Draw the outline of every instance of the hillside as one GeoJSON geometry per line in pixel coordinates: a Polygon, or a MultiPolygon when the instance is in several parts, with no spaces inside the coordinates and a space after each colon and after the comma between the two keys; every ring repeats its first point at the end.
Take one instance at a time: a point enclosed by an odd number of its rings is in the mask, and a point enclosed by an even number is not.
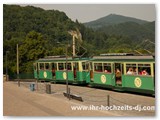
{"type": "Polygon", "coordinates": [[[56,43],[59,42],[63,44],[67,41],[72,39],[72,38],[68,33],[69,30],[75,29],[78,25],[69,18],[68,17],[64,12],[61,12],[57,10],[45,10],[31,6],[22,7],[18,5],[3,5],[3,44],[4,70],[5,72],[6,62],[6,53],[8,53],[8,68],[9,73],[16,73],[16,45],[19,44],[19,56],[20,72],[31,72],[33,69],[33,61],[38,60],[36,59],[42,58],[48,55],[51,55],[64,54],[64,45],[58,44],[56,43]]]}
{"type": "Polygon", "coordinates": [[[121,15],[111,14],[107,16],[106,16],[90,22],[84,23],[85,26],[88,27],[96,29],[100,28],[104,26],[115,25],[116,24],[128,22],[134,22],[139,24],[143,24],[148,22],[147,21],[134,18],[130,17],[123,16],[121,15]]]}
{"type": "Polygon", "coordinates": [[[148,39],[153,43],[155,43],[155,21],[151,22],[146,21],[134,18],[119,15],[113,14],[111,14],[102,18],[97,19],[97,20],[86,23],[84,23],[85,26],[89,28],[92,28],[95,32],[99,32],[103,33],[107,36],[111,36],[109,38],[112,36],[119,36],[117,40],[113,39],[110,40],[112,41],[109,41],[110,39],[105,40],[109,46],[109,47],[106,48],[109,48],[109,51],[114,49],[114,48],[118,49],[124,47],[122,46],[126,46],[123,48],[129,48],[128,44],[129,45],[130,43],[130,48],[134,49],[133,47],[134,45],[136,49],[139,48],[140,48],[144,49],[144,47],[146,47],[145,49],[149,49],[149,50],[154,51],[155,47],[154,44],[150,44],[143,42],[147,39],[148,39]],[[111,46],[112,44],[112,47],[110,47],[111,46]],[[122,44],[119,44],[120,43],[122,44]]]}
{"type": "Polygon", "coordinates": [[[114,25],[107,26],[99,28],[97,31],[103,32],[107,34],[108,35],[118,35],[127,36],[131,38],[132,40],[136,41],[140,41],[144,39],[151,39],[149,40],[154,41],[155,37],[155,22],[149,22],[141,25],[137,23],[133,22],[123,22],[125,23],[121,23],[114,25]]]}
{"type": "MultiPolygon", "coordinates": [[[[5,74],[6,68],[6,62],[8,65],[8,71],[11,75],[16,73],[16,45],[19,44],[19,60],[20,72],[33,72],[33,62],[38,59],[46,56],[61,55],[65,54],[66,47],[66,43],[69,44],[68,55],[72,56],[72,37],[68,33],[69,30],[74,30],[77,28],[81,31],[83,41],[80,46],[76,41],[77,52],[76,50],[77,55],[82,55],[85,51],[86,53],[83,57],[89,57],[94,55],[98,55],[102,53],[127,52],[134,52],[135,49],[139,49],[144,52],[143,48],[147,46],[143,42],[148,39],[154,42],[155,34],[155,22],[150,23],[143,21],[139,23],[131,22],[127,22],[119,23],[101,27],[100,29],[95,30],[91,29],[80,23],[76,20],[75,22],[70,19],[65,13],[57,10],[46,10],[38,8],[31,6],[22,7],[17,5],[3,5],[3,66],[3,70],[5,74]],[[6,54],[7,56],[7,63],[6,60],[6,54]]],[[[154,53],[154,46],[150,46],[148,43],[148,48],[154,53]]],[[[113,15],[109,16],[113,18],[113,15]]]]}
{"type": "Polygon", "coordinates": [[[11,37],[18,37],[26,36],[26,34],[32,30],[42,33],[45,36],[50,40],[52,41],[56,39],[58,41],[62,41],[70,38],[67,32],[69,30],[74,28],[72,27],[76,25],[75,24],[64,12],[61,12],[57,10],[43,10],[43,9],[30,6],[23,7],[16,5],[4,5],[4,17],[3,15],[4,23],[4,40],[8,40],[12,38],[11,37]]]}

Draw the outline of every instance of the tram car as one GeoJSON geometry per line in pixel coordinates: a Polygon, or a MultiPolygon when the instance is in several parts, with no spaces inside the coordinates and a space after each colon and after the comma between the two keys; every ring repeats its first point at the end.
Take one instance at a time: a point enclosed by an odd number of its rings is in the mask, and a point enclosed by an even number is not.
{"type": "Polygon", "coordinates": [[[94,56],[92,60],[90,61],[92,66],[90,84],[93,86],[97,86],[102,87],[111,88],[115,90],[127,91],[131,91],[136,92],[148,94],[154,94],[155,92],[155,61],[153,56],[136,56],[132,54],[103,54],[100,56],[94,56]]]}
{"type": "Polygon", "coordinates": [[[40,60],[35,61],[34,66],[34,77],[39,80],[54,81],[58,83],[66,83],[66,78],[68,81],[68,83],[73,84],[88,84],[90,81],[90,72],[86,69],[88,69],[88,59],[86,58],[74,58],[74,59],[71,57],[66,58],[65,56],[47,56],[49,57],[38,59],[40,60]],[[67,67],[66,65],[67,63],[67,67]]]}
{"type": "Polygon", "coordinates": [[[68,81],[68,83],[73,84],[88,84],[89,86],[96,87],[101,87],[115,90],[124,91],[130,91],[153,95],[155,92],[155,60],[153,56],[136,56],[132,54],[123,53],[119,54],[102,54],[99,56],[94,56],[91,58],[73,58],[71,57],[67,58],[64,56],[54,56],[40,59],[34,62],[34,77],[39,80],[53,81],[61,83],[66,83],[66,78],[68,81]]]}

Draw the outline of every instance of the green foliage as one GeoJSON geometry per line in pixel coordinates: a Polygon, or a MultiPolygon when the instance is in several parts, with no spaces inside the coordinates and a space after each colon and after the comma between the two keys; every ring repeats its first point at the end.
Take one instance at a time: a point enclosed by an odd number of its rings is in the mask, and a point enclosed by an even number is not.
{"type": "Polygon", "coordinates": [[[30,69],[32,65],[32,62],[40,58],[42,58],[47,55],[47,45],[46,47],[47,41],[43,38],[42,34],[38,33],[34,31],[32,31],[27,34],[26,38],[20,46],[19,49],[19,53],[20,65],[24,67],[21,68],[22,71],[30,72],[30,69]]]}
{"type": "MultiPolygon", "coordinates": [[[[154,53],[154,45],[144,43],[144,39],[148,39],[154,42],[155,36],[155,22],[149,23],[148,22],[135,19],[131,22],[121,22],[125,19],[126,20],[132,19],[127,17],[123,18],[123,16],[116,16],[119,17],[113,20],[114,15],[110,16],[112,22],[117,23],[116,25],[110,24],[106,26],[100,27],[96,30],[89,28],[85,27],[85,25],[81,23],[77,20],[74,22],[63,12],[55,10],[44,10],[40,8],[33,7],[31,6],[21,7],[17,5],[3,5],[3,61],[3,70],[5,74],[6,62],[6,51],[10,51],[7,55],[7,63],[8,69],[10,74],[16,73],[16,45],[19,44],[19,60],[20,72],[27,72],[29,73],[33,71],[33,62],[38,59],[47,56],[60,55],[64,55],[66,51],[66,45],[69,44],[68,55],[72,56],[72,37],[68,33],[69,30],[74,30],[77,28],[79,29],[82,35],[83,43],[77,47],[77,52],[78,51],[77,55],[81,56],[85,51],[84,57],[90,57],[88,56],[98,55],[102,53],[115,52],[133,52],[136,48],[144,53],[147,52],[143,50],[143,46],[144,47],[154,53]],[[135,21],[141,22],[136,24],[135,21]]],[[[95,23],[99,26],[102,26],[98,23],[99,22],[95,23]]],[[[103,22],[107,22],[103,18],[103,22]]],[[[77,41],[75,45],[77,46],[77,41]]]]}
{"type": "MultiPolygon", "coordinates": [[[[154,37],[155,35],[154,30],[150,29],[146,26],[138,24],[139,23],[129,22],[125,22],[127,23],[116,24],[118,25],[113,25],[105,27],[100,28],[98,31],[102,31],[106,33],[106,34],[113,35],[113,34],[116,35],[128,36],[131,39],[136,42],[138,41],[142,41],[144,39],[151,39],[149,40],[154,41],[154,37]]],[[[154,24],[153,25],[154,27],[154,24]]]]}

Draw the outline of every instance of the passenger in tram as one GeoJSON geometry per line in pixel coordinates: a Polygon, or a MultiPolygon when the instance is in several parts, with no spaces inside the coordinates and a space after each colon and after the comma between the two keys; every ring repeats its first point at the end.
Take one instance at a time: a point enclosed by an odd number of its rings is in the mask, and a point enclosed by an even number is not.
{"type": "Polygon", "coordinates": [[[118,76],[116,77],[121,76],[121,72],[117,67],[116,72],[116,76],[118,76]]]}
{"type": "Polygon", "coordinates": [[[107,73],[111,73],[109,70],[105,69],[104,72],[107,73]]]}
{"type": "Polygon", "coordinates": [[[116,70],[115,76],[116,74],[116,82],[117,84],[121,84],[122,80],[121,82],[121,72],[118,67],[116,70]]]}
{"type": "Polygon", "coordinates": [[[121,72],[117,67],[116,72],[116,76],[117,78],[121,78],[121,72]]]}
{"type": "Polygon", "coordinates": [[[149,75],[146,69],[145,68],[142,72],[141,70],[141,75],[149,75]]]}
{"type": "Polygon", "coordinates": [[[133,68],[129,68],[127,72],[127,74],[128,74],[132,75],[133,73],[133,68]]]}
{"type": "Polygon", "coordinates": [[[138,75],[138,69],[136,67],[134,70],[134,75],[138,75]]]}

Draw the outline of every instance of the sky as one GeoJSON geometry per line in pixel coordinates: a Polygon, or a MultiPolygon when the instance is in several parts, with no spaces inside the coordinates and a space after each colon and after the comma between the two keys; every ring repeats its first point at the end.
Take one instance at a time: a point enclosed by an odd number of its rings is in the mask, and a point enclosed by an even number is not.
{"type": "MultiPolygon", "coordinates": [[[[102,17],[106,16],[110,14],[115,14],[127,16],[149,21],[155,21],[156,19],[156,12],[155,5],[153,4],[27,4],[28,5],[29,5],[42,8],[46,10],[53,10],[51,9],[62,11],[66,13],[66,15],[74,21],[77,19],[78,21],[82,23],[92,21],[102,17]]],[[[23,4],[22,6],[26,6],[26,5],[23,4]]]]}

